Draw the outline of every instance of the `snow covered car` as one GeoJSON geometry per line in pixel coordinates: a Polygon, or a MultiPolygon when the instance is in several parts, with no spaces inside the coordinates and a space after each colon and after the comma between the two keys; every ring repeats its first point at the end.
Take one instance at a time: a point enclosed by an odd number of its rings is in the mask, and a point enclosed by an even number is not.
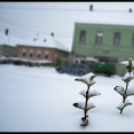
{"type": "Polygon", "coordinates": [[[71,74],[80,75],[81,76],[90,72],[91,72],[91,70],[88,65],[84,64],[76,63],[71,64],[62,66],[60,66],[56,67],[56,70],[60,73],[65,73],[63,72],[71,74]]]}

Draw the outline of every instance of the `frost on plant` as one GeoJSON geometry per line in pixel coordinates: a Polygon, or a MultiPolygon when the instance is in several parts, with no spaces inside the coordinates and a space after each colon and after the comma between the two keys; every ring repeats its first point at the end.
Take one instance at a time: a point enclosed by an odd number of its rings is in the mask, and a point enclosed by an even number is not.
{"type": "Polygon", "coordinates": [[[90,86],[94,85],[96,82],[95,83],[94,78],[97,76],[93,73],[88,73],[90,74],[87,74],[80,78],[74,79],[77,81],[83,82],[83,83],[87,85],[87,91],[84,90],[79,93],[85,98],[85,102],[78,102],[73,104],[74,107],[84,110],[84,117],[80,118],[82,119],[82,123],[81,126],[85,126],[84,127],[88,125],[88,118],[87,111],[93,109],[91,108],[95,108],[95,105],[91,102],[92,103],[88,103],[88,101],[91,97],[100,95],[100,93],[98,91],[94,90],[90,92],[90,86]]]}
{"type": "Polygon", "coordinates": [[[128,100],[126,100],[127,97],[133,95],[134,95],[134,89],[133,87],[129,88],[128,87],[129,83],[134,77],[133,71],[134,67],[134,63],[131,57],[130,59],[129,57],[128,61],[124,61],[119,64],[119,65],[123,65],[125,66],[127,71],[122,79],[125,83],[126,85],[125,90],[124,87],[118,86],[117,86],[113,89],[120,94],[123,98],[123,102],[120,104],[118,104],[120,105],[116,108],[120,110],[120,114],[122,114],[123,110],[126,106],[129,106],[133,104],[128,100]]]}

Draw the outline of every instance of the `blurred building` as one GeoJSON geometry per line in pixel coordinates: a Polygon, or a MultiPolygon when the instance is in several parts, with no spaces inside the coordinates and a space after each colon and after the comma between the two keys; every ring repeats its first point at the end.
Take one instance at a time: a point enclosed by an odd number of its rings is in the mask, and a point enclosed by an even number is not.
{"type": "Polygon", "coordinates": [[[8,45],[3,44],[1,45],[0,46],[0,56],[14,57],[16,56],[16,47],[8,45]]]}
{"type": "Polygon", "coordinates": [[[118,64],[120,62],[128,59],[129,58],[133,58],[134,60],[134,26],[130,25],[125,25],[105,24],[100,24],[82,23],[75,23],[74,37],[73,42],[71,56],[71,62],[77,62],[73,59],[78,58],[84,58],[86,59],[88,57],[96,58],[100,61],[103,62],[107,62],[115,64],[116,68],[116,73],[120,75],[123,75],[124,73],[124,67],[119,67],[118,64]]]}
{"type": "Polygon", "coordinates": [[[30,38],[30,40],[26,40],[25,42],[17,44],[17,57],[20,58],[28,59],[33,60],[47,60],[52,61],[55,65],[56,63],[56,61],[59,60],[64,59],[68,59],[69,53],[68,47],[67,49],[60,41],[59,41],[52,36],[46,36],[46,38],[41,37],[37,39],[36,38],[31,40],[30,38]]]}

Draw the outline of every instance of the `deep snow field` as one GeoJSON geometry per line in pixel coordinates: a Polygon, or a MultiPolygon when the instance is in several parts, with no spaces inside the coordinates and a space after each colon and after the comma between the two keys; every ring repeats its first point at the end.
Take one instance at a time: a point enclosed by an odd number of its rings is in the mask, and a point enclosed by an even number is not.
{"type": "MultiPolygon", "coordinates": [[[[84,83],[73,80],[79,77],[77,76],[71,75],[64,73],[65,74],[60,74],[56,71],[54,67],[33,67],[10,65],[0,65],[0,132],[35,132],[130,132],[134,131],[134,95],[127,98],[133,105],[126,107],[123,111],[122,115],[120,115],[120,111],[116,108],[122,101],[122,96],[113,90],[114,86],[121,86],[125,87],[125,83],[120,79],[123,78],[116,75],[111,77],[107,77],[102,75],[98,75],[95,79],[96,83],[95,85],[91,86],[90,91],[95,90],[100,91],[101,95],[93,97],[89,99],[88,103],[92,102],[97,107],[88,111],[89,126],[84,127],[80,126],[81,122],[81,119],[84,115],[84,111],[80,109],[75,108],[72,104],[76,102],[85,102],[85,98],[78,93],[83,90],[87,90],[87,86],[84,83]]],[[[134,86],[134,80],[131,80],[129,86],[130,87],[134,86]]]]}

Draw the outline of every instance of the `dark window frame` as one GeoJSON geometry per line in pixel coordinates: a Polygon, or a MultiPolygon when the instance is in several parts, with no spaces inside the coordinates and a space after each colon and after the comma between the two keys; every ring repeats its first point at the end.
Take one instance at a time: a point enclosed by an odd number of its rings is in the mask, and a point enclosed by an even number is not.
{"type": "Polygon", "coordinates": [[[103,35],[102,36],[98,36],[98,33],[102,33],[103,34],[103,32],[101,31],[97,31],[95,40],[95,44],[100,45],[102,44],[103,35]],[[99,41],[100,40],[102,41],[99,41]]]}
{"type": "Polygon", "coordinates": [[[22,51],[22,57],[25,57],[26,55],[26,50],[24,48],[22,51]]]}
{"type": "Polygon", "coordinates": [[[25,57],[26,53],[27,52],[23,52],[22,55],[22,57],[25,57]]]}
{"type": "Polygon", "coordinates": [[[39,59],[41,54],[38,53],[37,56],[38,60],[39,59]]]}
{"type": "Polygon", "coordinates": [[[48,59],[48,54],[45,54],[45,59],[48,59]]]}
{"type": "Polygon", "coordinates": [[[30,50],[29,53],[29,57],[32,58],[33,56],[33,50],[30,50]]]}
{"type": "Polygon", "coordinates": [[[114,43],[113,41],[114,46],[119,46],[120,45],[121,33],[119,32],[115,32],[114,35],[114,43]]]}
{"type": "Polygon", "coordinates": [[[80,44],[81,43],[85,43],[86,41],[86,30],[81,30],[80,32],[79,39],[80,44]]]}
{"type": "Polygon", "coordinates": [[[30,53],[30,58],[34,57],[33,56],[33,53],[30,53]]]}
{"type": "Polygon", "coordinates": [[[41,51],[39,49],[37,52],[37,59],[40,59],[41,55],[41,51]]]}

